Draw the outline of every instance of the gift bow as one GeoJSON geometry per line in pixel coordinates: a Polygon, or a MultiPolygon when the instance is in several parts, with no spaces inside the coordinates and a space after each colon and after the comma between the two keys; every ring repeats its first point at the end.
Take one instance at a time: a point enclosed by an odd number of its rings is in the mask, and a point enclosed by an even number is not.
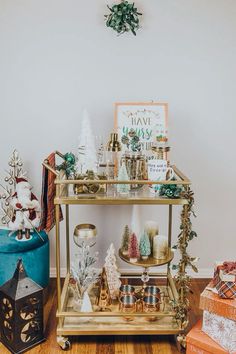
{"type": "Polygon", "coordinates": [[[226,273],[231,273],[235,274],[236,272],[236,262],[233,262],[225,261],[222,266],[221,269],[226,273]]]}

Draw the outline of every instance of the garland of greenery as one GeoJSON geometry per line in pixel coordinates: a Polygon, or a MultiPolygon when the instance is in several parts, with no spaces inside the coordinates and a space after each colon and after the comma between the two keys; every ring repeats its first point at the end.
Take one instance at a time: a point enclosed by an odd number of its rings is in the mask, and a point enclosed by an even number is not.
{"type": "Polygon", "coordinates": [[[173,306],[176,312],[176,319],[180,321],[184,329],[187,323],[187,314],[189,310],[189,304],[188,295],[190,291],[190,284],[191,278],[187,275],[186,271],[186,267],[190,266],[195,272],[199,272],[195,264],[198,259],[197,257],[192,257],[187,253],[187,249],[189,242],[197,236],[196,232],[192,230],[191,215],[196,216],[193,209],[194,201],[194,193],[188,188],[181,193],[181,198],[185,199],[189,202],[186,206],[185,204],[181,213],[181,223],[180,228],[181,232],[179,234],[177,244],[173,248],[179,250],[181,255],[178,265],[173,265],[171,269],[176,269],[177,271],[175,278],[177,289],[179,296],[178,302],[173,301],[173,306]]]}
{"type": "Polygon", "coordinates": [[[111,13],[107,15],[105,15],[106,21],[106,26],[111,28],[117,32],[119,34],[123,34],[123,33],[131,31],[134,35],[136,35],[136,31],[140,28],[139,23],[139,18],[142,14],[137,10],[134,3],[130,3],[127,1],[123,0],[121,3],[113,5],[112,7],[107,6],[111,13]]]}

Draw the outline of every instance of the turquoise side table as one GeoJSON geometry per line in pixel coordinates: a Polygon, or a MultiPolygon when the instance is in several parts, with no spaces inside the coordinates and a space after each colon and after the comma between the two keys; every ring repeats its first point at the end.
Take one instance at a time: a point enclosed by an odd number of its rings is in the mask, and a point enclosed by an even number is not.
{"type": "Polygon", "coordinates": [[[38,284],[44,288],[48,287],[49,279],[49,242],[47,234],[43,231],[40,232],[40,234],[43,239],[42,241],[35,231],[32,235],[32,239],[27,241],[22,241],[20,242],[15,239],[15,234],[9,237],[10,230],[0,229],[0,286],[12,277],[16,267],[17,261],[20,258],[22,258],[25,269],[29,277],[33,280],[38,284]]]}

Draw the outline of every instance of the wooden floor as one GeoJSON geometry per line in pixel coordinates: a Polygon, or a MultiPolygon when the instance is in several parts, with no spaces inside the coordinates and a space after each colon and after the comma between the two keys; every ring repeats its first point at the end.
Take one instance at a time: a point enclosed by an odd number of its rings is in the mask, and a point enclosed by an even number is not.
{"type": "MultiPolygon", "coordinates": [[[[83,336],[85,337],[71,337],[72,348],[64,353],[76,354],[161,354],[178,353],[173,336],[101,336],[97,337],[93,336],[89,337],[83,336]]],[[[45,333],[47,340],[42,344],[27,352],[30,354],[48,354],[63,353],[63,352],[57,344],[56,341],[56,319],[55,315],[56,311],[56,286],[55,279],[52,279],[50,283],[49,292],[49,299],[45,307],[45,333]]],[[[190,315],[190,324],[189,329],[200,318],[202,313],[198,307],[200,294],[209,281],[206,279],[197,279],[192,281],[192,289],[193,293],[190,297],[191,308],[190,315]]],[[[0,342],[0,354],[8,354],[10,352],[4,348],[0,342]]]]}

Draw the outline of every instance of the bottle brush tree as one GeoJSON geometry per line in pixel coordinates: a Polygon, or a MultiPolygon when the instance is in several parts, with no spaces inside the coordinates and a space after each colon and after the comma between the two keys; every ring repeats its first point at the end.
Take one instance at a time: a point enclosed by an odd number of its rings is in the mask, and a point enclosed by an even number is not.
{"type": "MultiPolygon", "coordinates": [[[[118,177],[118,181],[129,181],[129,178],[125,164],[126,163],[122,163],[122,164],[119,170],[118,177]]],[[[119,184],[118,183],[117,188],[118,193],[125,194],[129,193],[130,189],[130,185],[128,184],[119,184]]]]}
{"type": "Polygon", "coordinates": [[[140,253],[143,259],[147,259],[147,258],[151,253],[150,241],[148,236],[146,232],[144,232],[141,237],[140,239],[139,248],[140,253]]]}
{"type": "Polygon", "coordinates": [[[124,231],[122,237],[121,250],[124,255],[128,255],[129,242],[130,238],[130,231],[128,225],[126,225],[124,229],[124,231]]]}
{"type": "Polygon", "coordinates": [[[138,243],[137,237],[135,233],[132,233],[132,234],[130,238],[128,252],[129,257],[131,261],[136,262],[137,260],[140,256],[139,248],[138,243]]]}

